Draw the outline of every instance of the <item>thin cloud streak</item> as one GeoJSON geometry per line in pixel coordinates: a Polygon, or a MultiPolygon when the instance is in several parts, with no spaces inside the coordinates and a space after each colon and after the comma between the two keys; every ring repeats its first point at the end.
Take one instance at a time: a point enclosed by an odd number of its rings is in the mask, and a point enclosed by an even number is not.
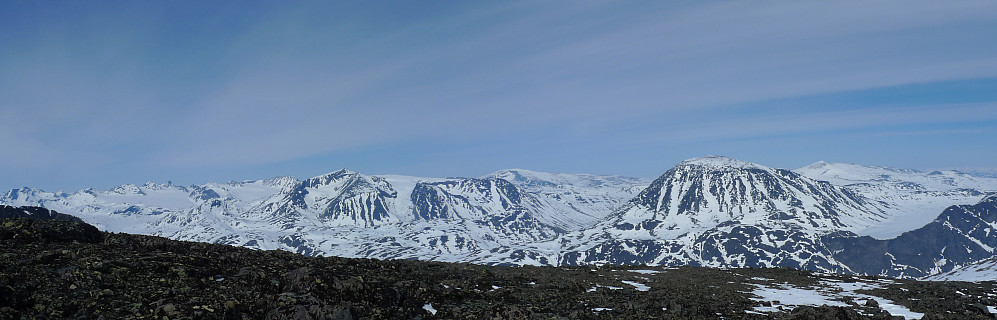
{"type": "MultiPolygon", "coordinates": [[[[191,165],[251,161],[268,162],[292,159],[340,149],[407,139],[447,139],[451,132],[431,129],[444,125],[457,132],[486,132],[503,129],[528,129],[554,122],[575,123],[595,120],[618,126],[637,117],[662,116],[675,109],[713,107],[760,100],[899,85],[997,76],[997,60],[987,53],[996,48],[985,48],[972,57],[956,60],[941,47],[934,54],[905,57],[903,53],[923,49],[923,42],[943,42],[949,40],[929,37],[915,42],[893,41],[891,32],[922,29],[942,25],[971,23],[986,18],[978,5],[949,8],[940,16],[938,6],[919,2],[899,10],[891,5],[870,6],[862,10],[829,4],[762,6],[724,3],[667,15],[676,18],[659,20],[649,14],[630,25],[612,26],[600,36],[545,42],[578,29],[598,29],[582,25],[552,33],[535,33],[551,21],[564,22],[566,16],[511,14],[517,16],[479,33],[446,35],[453,39],[436,46],[424,47],[387,60],[384,66],[358,66],[363,71],[325,72],[342,66],[310,56],[299,62],[278,64],[292,73],[276,68],[248,68],[249,72],[230,80],[231,86],[206,100],[181,148],[168,153],[185,155],[182,163],[191,165]],[[217,134],[229,141],[227,148],[199,142],[200,137],[215,133],[213,128],[226,128],[217,134]],[[371,119],[364,124],[323,125],[323,119],[371,119]],[[468,70],[434,78],[434,69],[455,69],[448,61],[468,70]],[[475,57],[497,57],[502,64],[466,64],[475,57]],[[238,116],[240,110],[255,110],[267,116],[238,116]],[[373,89],[394,80],[399,86],[373,89]],[[280,145],[293,139],[301,148],[280,145]],[[379,95],[396,93],[390,100],[379,95]],[[260,151],[261,144],[275,152],[260,151]],[[516,117],[516,121],[490,121],[516,117]],[[280,115],[270,114],[276,109],[283,110],[280,115]]],[[[259,52],[259,59],[243,58],[248,65],[260,64],[281,53],[259,52]]],[[[374,39],[362,44],[374,48],[392,46],[374,39]]],[[[398,41],[397,34],[388,34],[383,41],[398,41]]],[[[302,19],[297,14],[286,19],[302,19]]]]}
{"type": "MultiPolygon", "coordinates": [[[[137,4],[104,12],[93,10],[69,18],[6,26],[19,32],[0,43],[0,118],[16,126],[0,129],[0,144],[13,155],[0,159],[0,165],[21,168],[43,164],[99,172],[124,163],[138,171],[184,171],[286,164],[327,155],[397,145],[513,145],[524,138],[544,142],[516,152],[538,153],[555,145],[563,149],[612,148],[617,144],[647,144],[661,149],[681,139],[704,141],[864,129],[892,132],[896,126],[952,124],[995,120],[992,103],[973,106],[929,105],[886,108],[882,105],[828,106],[826,112],[813,112],[804,107],[773,110],[743,105],[796,97],[834,95],[899,86],[997,78],[996,18],[997,3],[990,1],[829,2],[811,3],[788,1],[759,3],[734,2],[692,3],[534,2],[442,5],[428,9],[397,8],[363,4],[310,3],[300,7],[262,5],[257,11],[205,5],[206,16],[190,15],[190,7],[137,4]],[[180,26],[164,11],[190,18],[180,26]]],[[[37,170],[27,174],[3,172],[0,178],[17,176],[20,182],[46,173],[37,170]]],[[[433,166],[432,154],[426,153],[425,167],[433,166]]]]}
{"type": "MultiPolygon", "coordinates": [[[[997,121],[997,103],[982,103],[957,105],[909,107],[879,108],[856,110],[821,112],[810,112],[793,114],[741,116],[691,124],[671,123],[658,127],[630,132],[631,139],[623,139],[635,144],[710,141],[736,139],[754,139],[775,136],[795,135],[828,132],[837,132],[843,134],[858,130],[893,128],[903,128],[920,125],[957,124],[964,123],[997,121]]],[[[875,133],[881,135],[902,135],[910,130],[893,130],[885,129],[890,131],[875,133]]],[[[945,130],[934,132],[965,133],[970,131],[945,130]]]]}

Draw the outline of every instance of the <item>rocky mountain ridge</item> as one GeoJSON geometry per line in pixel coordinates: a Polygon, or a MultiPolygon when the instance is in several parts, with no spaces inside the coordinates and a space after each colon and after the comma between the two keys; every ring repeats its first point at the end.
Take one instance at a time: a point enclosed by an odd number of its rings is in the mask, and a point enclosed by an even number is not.
{"type": "MultiPolygon", "coordinates": [[[[283,249],[308,255],[471,262],[486,264],[533,265],[639,264],[643,265],[733,267],[787,267],[828,272],[908,277],[922,277],[952,270],[995,254],[987,231],[997,228],[988,212],[991,202],[977,202],[991,191],[959,188],[960,179],[949,179],[951,189],[939,190],[937,184],[921,183],[922,188],[909,188],[901,180],[934,179],[938,174],[867,167],[861,170],[842,169],[814,171],[839,164],[818,164],[795,170],[776,169],[730,158],[711,156],[683,161],[654,181],[623,177],[542,173],[519,169],[500,171],[482,178],[422,178],[402,176],[370,176],[344,169],[304,180],[287,177],[220,184],[177,186],[166,184],[126,185],[106,191],[87,189],[72,193],[50,193],[28,188],[14,189],[0,199],[0,204],[40,206],[74,214],[103,230],[164,236],[174,239],[235,245],[261,249],[283,249]],[[902,209],[935,204],[964,200],[965,206],[942,213],[947,222],[929,222],[903,230],[912,234],[901,239],[870,237],[869,230],[897,224],[893,221],[906,217],[902,209]],[[903,245],[926,242],[947,245],[926,247],[926,256],[905,255],[903,245]],[[836,177],[848,176],[849,185],[838,185],[815,179],[837,171],[836,177]],[[869,255],[891,256],[895,259],[858,259],[869,255]]],[[[973,178],[981,189],[991,180],[973,178]]]]}

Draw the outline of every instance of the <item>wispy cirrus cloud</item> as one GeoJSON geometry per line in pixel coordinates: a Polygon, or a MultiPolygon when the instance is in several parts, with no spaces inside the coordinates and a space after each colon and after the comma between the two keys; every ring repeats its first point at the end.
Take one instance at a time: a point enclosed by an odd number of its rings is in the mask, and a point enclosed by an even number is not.
{"type": "MultiPolygon", "coordinates": [[[[765,107],[766,102],[803,97],[843,95],[891,87],[997,79],[997,43],[993,43],[997,6],[993,1],[909,2],[846,1],[822,3],[780,2],[643,3],[561,2],[469,3],[421,6],[350,3],[253,4],[237,7],[217,3],[137,4],[67,8],[6,4],[0,27],[18,31],[0,39],[0,105],[4,122],[18,124],[0,131],[3,148],[18,151],[0,161],[2,165],[20,168],[42,156],[52,165],[101,172],[126,164],[134,170],[181,173],[223,167],[296,166],[311,158],[400,145],[493,147],[489,154],[538,153],[553,149],[609,148],[635,140],[661,149],[685,140],[702,141],[870,129],[886,133],[950,128],[903,128],[907,126],[950,126],[965,122],[994,121],[991,104],[961,105],[960,97],[942,97],[937,104],[892,104],[880,101],[838,105],[765,107]],[[522,139],[532,140],[528,149],[510,147],[522,139]]],[[[475,171],[470,165],[434,164],[432,157],[451,157],[449,152],[419,154],[416,146],[391,157],[426,159],[423,172],[475,171]]],[[[44,172],[2,174],[25,181],[44,172]]],[[[594,157],[579,169],[608,165],[594,157]]],[[[531,164],[510,154],[508,160],[524,167],[531,164]]],[[[997,101],[984,93],[980,101],[997,101]]]]}

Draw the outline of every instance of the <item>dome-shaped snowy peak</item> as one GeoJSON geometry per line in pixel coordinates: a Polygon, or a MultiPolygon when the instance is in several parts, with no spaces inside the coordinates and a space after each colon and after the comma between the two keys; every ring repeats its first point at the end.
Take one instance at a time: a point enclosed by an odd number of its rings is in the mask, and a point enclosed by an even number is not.
{"type": "Polygon", "coordinates": [[[699,157],[682,161],[676,166],[695,166],[713,169],[770,169],[768,167],[745,161],[722,156],[711,155],[707,156],[699,157]]]}

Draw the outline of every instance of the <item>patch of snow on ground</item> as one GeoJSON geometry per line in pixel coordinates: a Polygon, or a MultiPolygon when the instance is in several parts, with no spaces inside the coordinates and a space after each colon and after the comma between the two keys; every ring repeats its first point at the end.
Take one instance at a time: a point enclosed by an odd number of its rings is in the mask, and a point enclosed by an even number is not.
{"type": "Polygon", "coordinates": [[[624,289],[622,287],[618,287],[601,285],[596,285],[586,291],[587,292],[594,292],[600,287],[607,288],[613,290],[620,290],[624,289]]]}
{"type": "Polygon", "coordinates": [[[759,288],[751,293],[760,297],[752,300],[761,301],[779,301],[779,303],[773,303],[772,306],[759,306],[754,308],[755,311],[764,312],[780,312],[780,306],[794,306],[809,305],[818,306],[822,305],[841,306],[847,306],[843,302],[830,300],[828,296],[822,294],[816,290],[796,288],[788,285],[782,285],[777,288],[767,287],[759,285],[759,288]]]}
{"type": "Polygon", "coordinates": [[[881,284],[860,282],[851,283],[822,281],[820,286],[816,288],[802,288],[794,287],[788,284],[781,284],[776,287],[772,287],[756,284],[758,288],[751,293],[760,298],[752,298],[756,301],[780,301],[769,306],[758,306],[753,309],[759,312],[778,312],[780,306],[790,308],[803,305],[816,306],[824,305],[835,306],[848,306],[842,301],[846,297],[850,297],[854,301],[860,301],[870,299],[877,301],[881,309],[888,311],[892,315],[897,315],[912,319],[919,319],[925,314],[914,312],[903,306],[895,304],[891,301],[884,298],[859,293],[855,291],[881,288],[881,284]]]}
{"type": "Polygon", "coordinates": [[[632,281],[628,281],[624,280],[622,282],[635,287],[636,290],[639,291],[645,292],[649,290],[651,288],[644,284],[632,281]]]}
{"type": "Polygon", "coordinates": [[[655,274],[660,273],[660,271],[652,270],[628,270],[628,271],[636,273],[645,274],[655,274]]]}
{"type": "Polygon", "coordinates": [[[437,314],[437,310],[433,307],[431,303],[428,303],[423,306],[423,309],[429,312],[433,315],[437,314]]]}

